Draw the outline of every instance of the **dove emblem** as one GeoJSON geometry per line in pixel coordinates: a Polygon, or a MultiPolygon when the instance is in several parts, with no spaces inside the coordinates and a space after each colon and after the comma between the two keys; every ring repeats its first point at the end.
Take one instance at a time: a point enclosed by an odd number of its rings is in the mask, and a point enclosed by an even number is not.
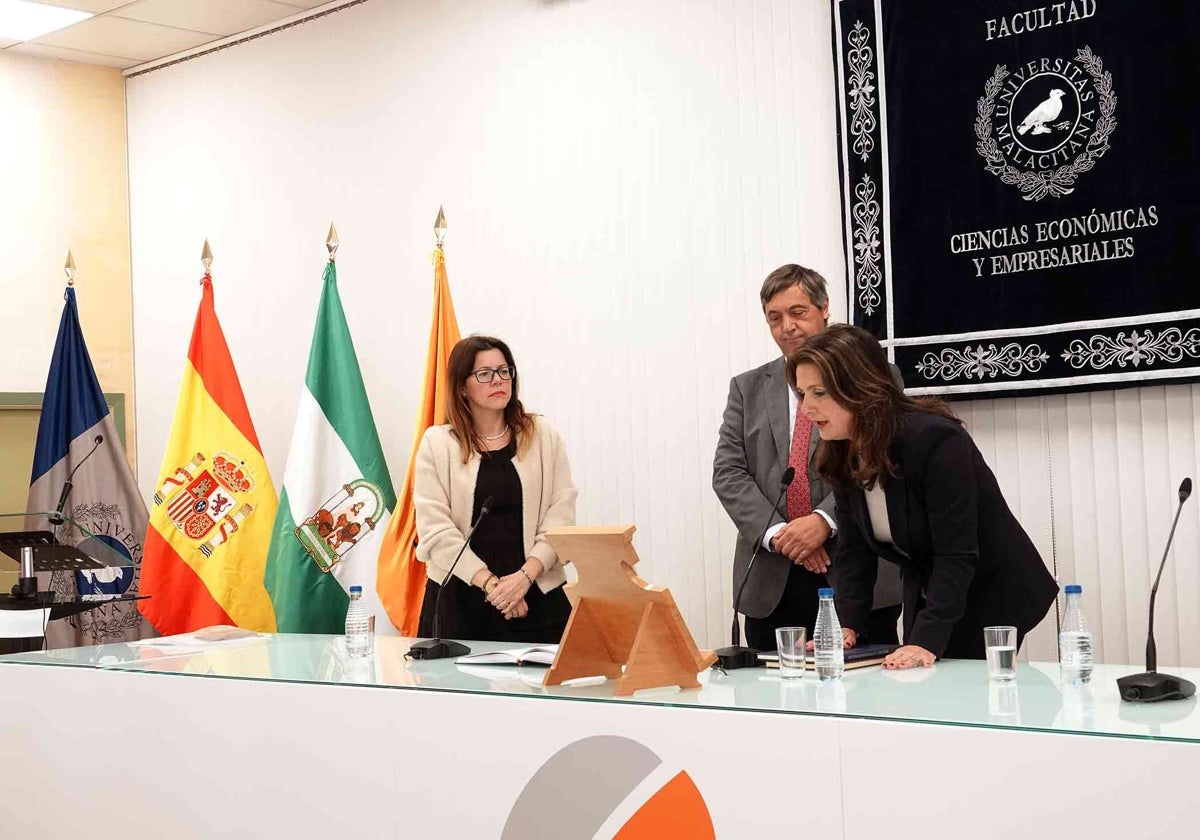
{"type": "Polygon", "coordinates": [[[1072,194],[1077,180],[1091,170],[1109,148],[1109,140],[1116,128],[1117,97],[1111,72],[1104,69],[1103,61],[1087,46],[1082,46],[1072,58],[1056,57],[1031,58],[1011,70],[1005,65],[996,65],[975,110],[976,151],[984,158],[986,170],[1007,184],[1016,186],[1028,202],[1072,194]]]}
{"type": "Polygon", "coordinates": [[[1052,129],[1046,125],[1059,117],[1063,109],[1062,99],[1065,94],[1061,88],[1055,88],[1050,91],[1049,96],[1032,110],[1024,119],[1017,129],[1019,134],[1023,135],[1031,129],[1034,135],[1050,133],[1052,129]]]}

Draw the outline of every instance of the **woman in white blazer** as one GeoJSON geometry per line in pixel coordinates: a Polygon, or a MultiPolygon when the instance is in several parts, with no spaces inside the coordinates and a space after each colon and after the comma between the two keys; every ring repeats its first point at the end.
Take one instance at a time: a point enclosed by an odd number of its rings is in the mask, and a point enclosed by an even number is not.
{"type": "Polygon", "coordinates": [[[488,336],[468,336],[453,347],[447,367],[447,425],[428,428],[418,449],[414,488],[418,542],[417,558],[426,564],[428,580],[419,624],[419,635],[431,638],[434,604],[441,586],[486,498],[494,500],[446,584],[441,606],[440,636],[448,638],[536,643],[559,642],[571,610],[562,588],[566,580],[556,553],[544,536],[549,528],[574,524],[576,492],[562,440],[545,419],[526,412],[519,399],[517,371],[511,351],[504,341],[488,336]]]}

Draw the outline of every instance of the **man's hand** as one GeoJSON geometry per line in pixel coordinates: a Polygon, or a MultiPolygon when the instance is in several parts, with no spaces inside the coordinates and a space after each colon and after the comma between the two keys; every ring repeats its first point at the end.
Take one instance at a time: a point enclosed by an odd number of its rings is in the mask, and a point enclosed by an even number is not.
{"type": "Polygon", "coordinates": [[[828,557],[823,550],[823,545],[831,534],[831,530],[826,520],[820,514],[814,513],[788,522],[772,539],[772,549],[787,557],[795,563],[801,563],[812,572],[824,573],[828,568],[829,562],[828,557]],[[809,557],[819,553],[820,556],[809,557]]]}
{"type": "Polygon", "coordinates": [[[818,548],[817,550],[793,561],[794,564],[801,565],[808,571],[817,574],[825,574],[829,569],[831,565],[830,559],[824,548],[818,548]]]}

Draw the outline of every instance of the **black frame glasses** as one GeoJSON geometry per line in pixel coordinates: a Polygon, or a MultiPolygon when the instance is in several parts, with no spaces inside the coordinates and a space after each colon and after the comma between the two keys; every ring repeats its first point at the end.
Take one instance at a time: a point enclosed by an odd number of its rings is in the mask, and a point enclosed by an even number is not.
{"type": "Polygon", "coordinates": [[[471,374],[480,384],[489,384],[493,382],[498,375],[501,380],[507,381],[515,379],[517,374],[516,366],[511,365],[507,365],[497,368],[482,368],[472,371],[471,374]]]}

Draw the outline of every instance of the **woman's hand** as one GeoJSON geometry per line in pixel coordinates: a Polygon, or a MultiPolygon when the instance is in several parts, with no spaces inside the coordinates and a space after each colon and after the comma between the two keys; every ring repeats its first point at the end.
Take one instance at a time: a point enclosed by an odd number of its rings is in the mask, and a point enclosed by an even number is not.
{"type": "Polygon", "coordinates": [[[525,618],[528,614],[528,606],[526,601],[522,598],[507,610],[502,613],[506,621],[515,618],[525,618]]]}
{"type": "MultiPolygon", "coordinates": [[[[855,646],[857,641],[857,634],[853,629],[847,628],[842,628],[843,648],[849,649],[855,646]]],[[[812,652],[814,649],[814,640],[809,640],[806,644],[807,651],[812,652]]]]}
{"type": "Polygon", "coordinates": [[[900,670],[918,667],[932,667],[936,658],[931,652],[917,645],[905,645],[895,650],[884,659],[882,667],[889,670],[900,670]]]}
{"type": "MultiPolygon", "coordinates": [[[[508,614],[518,603],[523,601],[531,586],[531,581],[520,571],[499,578],[499,582],[487,597],[487,601],[504,614],[506,618],[513,617],[508,614]]],[[[525,609],[527,614],[527,605],[525,609]]]]}

